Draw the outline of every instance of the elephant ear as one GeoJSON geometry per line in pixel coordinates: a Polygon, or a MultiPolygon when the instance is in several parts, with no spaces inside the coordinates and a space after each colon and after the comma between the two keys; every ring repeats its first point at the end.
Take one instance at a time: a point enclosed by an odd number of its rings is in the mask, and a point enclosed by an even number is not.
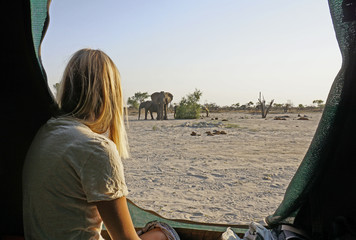
{"type": "Polygon", "coordinates": [[[170,102],[173,100],[173,95],[171,93],[167,92],[166,93],[166,97],[167,95],[170,99],[169,103],[170,102]]]}

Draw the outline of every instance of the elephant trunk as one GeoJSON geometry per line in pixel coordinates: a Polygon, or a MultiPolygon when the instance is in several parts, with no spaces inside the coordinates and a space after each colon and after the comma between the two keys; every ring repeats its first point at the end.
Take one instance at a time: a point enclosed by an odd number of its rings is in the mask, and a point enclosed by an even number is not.
{"type": "Polygon", "coordinates": [[[159,114],[160,112],[159,116],[159,120],[164,120],[164,104],[161,103],[159,107],[160,109],[159,114]]]}

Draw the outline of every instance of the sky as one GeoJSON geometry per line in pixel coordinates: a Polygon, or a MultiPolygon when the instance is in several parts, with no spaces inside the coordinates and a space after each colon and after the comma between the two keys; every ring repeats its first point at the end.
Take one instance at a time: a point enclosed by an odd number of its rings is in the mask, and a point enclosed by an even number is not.
{"type": "Polygon", "coordinates": [[[236,103],[245,104],[251,101],[257,103],[260,91],[267,101],[274,99],[276,103],[286,103],[312,105],[312,101],[318,99],[326,101],[331,85],[341,66],[341,56],[333,28],[327,0],[254,0],[103,0],[52,0],[50,7],[50,24],[41,48],[42,61],[51,87],[61,79],[64,68],[72,54],[82,48],[101,49],[111,57],[120,71],[125,100],[136,92],[148,92],[165,91],[173,93],[173,103],[178,103],[183,97],[197,89],[203,92],[200,103],[214,103],[220,106],[229,106],[236,103]]]}

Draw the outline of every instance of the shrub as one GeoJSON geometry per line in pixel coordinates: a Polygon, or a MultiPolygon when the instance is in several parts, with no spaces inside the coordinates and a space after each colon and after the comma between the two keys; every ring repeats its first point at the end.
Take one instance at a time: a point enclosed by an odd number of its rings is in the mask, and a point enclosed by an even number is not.
{"type": "Polygon", "coordinates": [[[201,109],[201,105],[198,103],[202,95],[201,91],[196,89],[193,94],[189,94],[185,97],[183,97],[179,104],[176,108],[176,112],[175,117],[177,119],[196,119],[200,117],[201,109]]]}

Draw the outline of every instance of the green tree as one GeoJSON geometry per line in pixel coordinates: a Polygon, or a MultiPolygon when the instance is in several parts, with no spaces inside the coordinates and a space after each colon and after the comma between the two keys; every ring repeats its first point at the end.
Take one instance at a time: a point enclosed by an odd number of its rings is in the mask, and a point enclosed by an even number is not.
{"type": "Polygon", "coordinates": [[[128,98],[127,103],[130,106],[136,109],[140,108],[139,107],[139,104],[146,100],[146,99],[150,97],[150,95],[146,92],[136,92],[134,95],[134,96],[128,98]]]}
{"type": "Polygon", "coordinates": [[[127,101],[128,106],[129,106],[133,108],[137,109],[139,108],[139,104],[137,100],[134,99],[134,97],[129,97],[127,101]]]}
{"type": "Polygon", "coordinates": [[[201,110],[201,106],[199,103],[199,101],[202,95],[201,91],[197,89],[195,89],[195,91],[191,94],[189,94],[185,97],[183,97],[179,104],[176,108],[176,113],[175,118],[180,119],[196,119],[200,117],[201,110]]]}
{"type": "Polygon", "coordinates": [[[236,104],[232,104],[231,107],[231,108],[236,109],[238,109],[240,107],[240,103],[234,103],[236,104]]]}
{"type": "Polygon", "coordinates": [[[246,104],[248,108],[249,108],[253,107],[254,103],[251,101],[246,104]]]}
{"type": "Polygon", "coordinates": [[[150,95],[146,92],[140,93],[142,92],[137,92],[134,94],[134,98],[140,103],[141,103],[146,100],[146,99],[150,97],[150,95]]]}
{"type": "Polygon", "coordinates": [[[283,108],[283,104],[275,103],[274,102],[273,107],[277,109],[282,109],[283,108]]]}
{"type": "Polygon", "coordinates": [[[205,106],[210,110],[215,110],[219,109],[219,106],[215,103],[205,103],[204,106],[205,106]]]}
{"type": "Polygon", "coordinates": [[[312,103],[317,105],[320,109],[321,108],[325,105],[323,103],[325,102],[322,100],[313,100],[313,102],[312,103]]]}

